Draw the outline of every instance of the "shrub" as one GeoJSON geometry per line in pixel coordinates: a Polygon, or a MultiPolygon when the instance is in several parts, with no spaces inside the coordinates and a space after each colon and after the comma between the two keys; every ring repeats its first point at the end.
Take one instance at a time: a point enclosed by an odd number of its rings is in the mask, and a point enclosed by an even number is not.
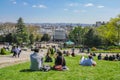
{"type": "Polygon", "coordinates": [[[97,51],[97,48],[96,47],[92,47],[91,50],[92,51],[97,51]]]}
{"type": "Polygon", "coordinates": [[[120,46],[109,46],[107,49],[109,50],[114,49],[120,49],[120,46]]]}
{"type": "Polygon", "coordinates": [[[0,54],[2,55],[6,55],[12,53],[10,51],[6,51],[6,49],[5,48],[1,48],[0,54]]]}

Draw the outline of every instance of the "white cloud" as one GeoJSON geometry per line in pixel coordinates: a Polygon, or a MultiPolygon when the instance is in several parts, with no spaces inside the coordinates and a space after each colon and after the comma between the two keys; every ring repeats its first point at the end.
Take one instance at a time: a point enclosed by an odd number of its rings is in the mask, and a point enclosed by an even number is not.
{"type": "Polygon", "coordinates": [[[23,2],[23,5],[28,5],[28,3],[27,2],[23,2]]]}
{"type": "Polygon", "coordinates": [[[97,8],[104,8],[104,6],[97,6],[97,8]]]}
{"type": "Polygon", "coordinates": [[[33,8],[48,8],[44,5],[32,5],[33,8]]]}
{"type": "Polygon", "coordinates": [[[17,2],[15,1],[11,2],[14,4],[17,4],[17,2]]]}
{"type": "Polygon", "coordinates": [[[71,3],[69,4],[68,5],[68,6],[73,7],[80,5],[77,3],[71,3]]]}
{"type": "Polygon", "coordinates": [[[92,3],[87,3],[89,4],[85,4],[84,6],[89,7],[91,7],[95,5],[92,3]]]}
{"type": "Polygon", "coordinates": [[[68,11],[68,9],[64,9],[64,11],[68,11]]]}
{"type": "Polygon", "coordinates": [[[44,5],[38,5],[39,8],[48,8],[44,5]]]}
{"type": "Polygon", "coordinates": [[[18,3],[14,0],[10,0],[11,3],[12,1],[12,4],[16,4],[18,3]]]}

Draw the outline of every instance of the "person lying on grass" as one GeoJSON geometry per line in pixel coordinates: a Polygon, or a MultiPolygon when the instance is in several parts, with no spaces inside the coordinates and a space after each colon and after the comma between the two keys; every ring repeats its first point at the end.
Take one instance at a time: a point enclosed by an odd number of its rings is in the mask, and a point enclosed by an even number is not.
{"type": "Polygon", "coordinates": [[[96,66],[96,62],[94,61],[93,60],[91,55],[89,55],[88,58],[85,58],[83,55],[82,58],[80,61],[80,65],[85,66],[96,66]]]}

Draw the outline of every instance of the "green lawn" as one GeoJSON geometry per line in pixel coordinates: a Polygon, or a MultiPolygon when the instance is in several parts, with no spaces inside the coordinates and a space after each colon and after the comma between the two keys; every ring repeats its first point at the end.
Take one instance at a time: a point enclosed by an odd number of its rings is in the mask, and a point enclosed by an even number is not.
{"type": "MultiPolygon", "coordinates": [[[[70,70],[68,71],[56,71],[52,70],[47,72],[37,71],[32,72],[30,71],[29,70],[30,63],[29,62],[16,65],[7,67],[0,69],[0,80],[120,80],[120,61],[99,61],[95,59],[97,62],[97,66],[95,67],[90,67],[80,66],[79,63],[80,56],[75,56],[77,57],[66,57],[67,65],[68,66],[70,70]]],[[[50,64],[53,65],[53,64],[54,63],[50,64]]]]}

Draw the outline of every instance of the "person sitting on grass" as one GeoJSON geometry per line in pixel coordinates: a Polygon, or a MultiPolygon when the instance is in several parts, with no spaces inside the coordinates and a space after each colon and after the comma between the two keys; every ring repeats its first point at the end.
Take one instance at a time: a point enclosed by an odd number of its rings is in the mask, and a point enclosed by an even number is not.
{"type": "Polygon", "coordinates": [[[109,58],[107,54],[106,55],[104,58],[104,60],[109,60],[109,58]]]}
{"type": "Polygon", "coordinates": [[[40,49],[36,48],[34,49],[34,53],[30,55],[31,66],[30,67],[31,70],[41,70],[43,66],[43,56],[39,54],[39,50],[40,49]]]}
{"type": "Polygon", "coordinates": [[[65,59],[62,55],[62,52],[58,50],[57,51],[57,55],[55,59],[55,65],[53,67],[54,70],[60,70],[58,71],[67,70],[69,69],[67,68],[65,59]]]}
{"type": "Polygon", "coordinates": [[[85,58],[83,55],[82,58],[80,61],[80,65],[85,66],[96,66],[96,62],[94,61],[93,60],[91,55],[89,55],[88,58],[85,58]]]}
{"type": "Polygon", "coordinates": [[[118,60],[120,56],[117,52],[116,57],[117,61],[118,60]]]}
{"type": "Polygon", "coordinates": [[[100,53],[98,56],[98,60],[102,60],[102,55],[100,53]]]}
{"type": "Polygon", "coordinates": [[[109,61],[113,61],[114,60],[112,55],[109,56],[109,61]]]}
{"type": "Polygon", "coordinates": [[[68,50],[66,53],[66,56],[69,56],[70,54],[68,50]]]}
{"type": "Polygon", "coordinates": [[[70,50],[72,50],[72,52],[71,56],[74,57],[75,57],[75,51],[74,47],[70,50]]]}
{"type": "Polygon", "coordinates": [[[45,62],[52,62],[52,58],[50,56],[50,51],[49,48],[45,57],[45,62]]]}

